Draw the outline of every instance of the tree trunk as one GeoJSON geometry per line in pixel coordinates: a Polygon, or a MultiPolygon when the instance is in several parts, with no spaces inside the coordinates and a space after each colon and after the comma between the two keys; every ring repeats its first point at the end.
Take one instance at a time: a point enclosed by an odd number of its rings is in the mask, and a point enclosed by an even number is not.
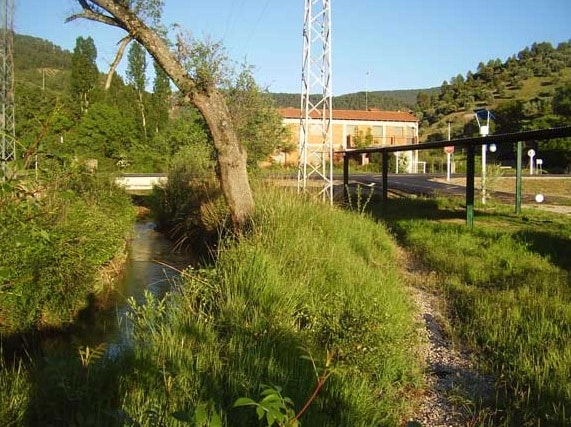
{"type": "Polygon", "coordinates": [[[125,49],[132,39],[131,37],[127,36],[122,39],[119,44],[119,47],[114,60],[111,65],[108,73],[106,79],[105,88],[105,92],[110,88],[113,76],[124,54],[125,49]]]}
{"type": "Polygon", "coordinates": [[[143,95],[142,91],[138,91],[138,100],[142,123],[143,131],[143,137],[146,142],[147,139],[147,129],[146,122],[145,107],[143,99],[143,95]]]}
{"type": "Polygon", "coordinates": [[[246,167],[247,156],[245,151],[240,145],[232,125],[228,108],[222,95],[218,91],[203,95],[195,95],[193,103],[203,114],[211,132],[217,154],[218,167],[217,172],[222,190],[232,216],[233,223],[243,227],[248,221],[254,210],[254,203],[248,178],[246,167]]]}
{"type": "Polygon", "coordinates": [[[84,12],[71,16],[67,21],[84,18],[125,29],[131,37],[139,42],[159,64],[187,99],[197,107],[206,120],[212,136],[217,155],[217,173],[223,194],[229,208],[233,224],[236,229],[241,229],[249,222],[254,210],[254,203],[247,172],[246,153],[240,145],[224,98],[214,86],[204,88],[196,83],[162,38],[128,8],[124,6],[125,2],[117,0],[78,0],[84,12]],[[103,10],[96,9],[95,5],[103,10]]]}

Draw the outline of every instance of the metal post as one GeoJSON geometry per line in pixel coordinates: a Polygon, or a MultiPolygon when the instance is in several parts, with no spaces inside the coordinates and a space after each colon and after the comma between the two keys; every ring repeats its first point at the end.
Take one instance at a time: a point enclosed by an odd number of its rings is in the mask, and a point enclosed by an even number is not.
{"type": "Polygon", "coordinates": [[[330,0],[305,0],[305,8],[303,34],[302,84],[301,95],[300,132],[299,151],[300,155],[298,167],[298,191],[306,191],[307,180],[313,175],[322,178],[323,186],[321,193],[325,202],[327,198],[333,205],[333,164],[332,117],[331,16],[330,0]],[[321,138],[310,141],[310,134],[313,127],[321,129],[321,138]]]}
{"type": "Polygon", "coordinates": [[[388,174],[389,158],[389,154],[386,150],[381,153],[382,157],[382,207],[383,213],[386,213],[388,204],[388,174]]]}
{"type": "Polygon", "coordinates": [[[467,148],[467,159],[466,182],[466,222],[468,226],[472,228],[474,224],[474,196],[475,166],[475,150],[474,145],[469,144],[467,148]]]}
{"type": "Polygon", "coordinates": [[[481,159],[482,163],[481,180],[481,184],[482,194],[481,196],[482,204],[486,205],[486,176],[487,150],[487,146],[486,144],[482,144],[481,159]]]}
{"type": "Polygon", "coordinates": [[[344,203],[347,205],[349,202],[349,187],[348,189],[349,181],[349,156],[347,152],[343,152],[343,189],[344,203]]]}
{"type": "Polygon", "coordinates": [[[523,142],[518,140],[517,145],[516,170],[516,188],[515,209],[515,213],[520,215],[521,211],[522,184],[522,168],[523,146],[523,142]]]}

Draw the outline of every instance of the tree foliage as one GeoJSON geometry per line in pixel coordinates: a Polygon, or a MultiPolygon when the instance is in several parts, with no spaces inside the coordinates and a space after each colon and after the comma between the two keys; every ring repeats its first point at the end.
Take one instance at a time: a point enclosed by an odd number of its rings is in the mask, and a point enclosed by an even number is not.
{"type": "Polygon", "coordinates": [[[72,69],[71,78],[72,92],[78,104],[80,110],[83,114],[88,110],[91,98],[91,94],[96,86],[99,74],[96,63],[97,55],[97,50],[91,37],[84,38],[78,36],[72,57],[72,69]]]}
{"type": "Polygon", "coordinates": [[[141,134],[144,140],[147,138],[146,107],[145,104],[145,92],[147,81],[146,73],[147,69],[147,59],[145,49],[136,41],[132,43],[128,53],[128,63],[126,73],[128,81],[135,89],[137,96],[138,105],[140,113],[141,134]]]}
{"type": "Polygon", "coordinates": [[[562,76],[569,76],[571,64],[571,41],[558,44],[556,48],[547,42],[536,43],[503,61],[499,59],[493,59],[486,62],[480,62],[475,72],[468,72],[465,77],[460,74],[443,83],[438,94],[430,99],[424,95],[417,100],[416,114],[424,120],[427,125],[433,125],[454,113],[469,112],[478,107],[496,108],[501,104],[512,100],[524,102],[523,109],[526,120],[536,116],[551,114],[551,102],[553,98],[555,89],[561,84],[559,80],[562,76]],[[538,93],[534,93],[534,97],[519,96],[518,94],[527,79],[538,78],[545,89],[538,93]]]}
{"type": "Polygon", "coordinates": [[[247,174],[247,155],[240,143],[224,97],[220,90],[219,72],[223,69],[225,61],[224,53],[216,43],[187,41],[180,33],[177,37],[176,50],[171,50],[162,30],[157,26],[162,6],[162,1],[142,0],[77,0],[83,11],[74,15],[67,20],[83,18],[120,28],[143,46],[168,75],[187,100],[199,110],[205,119],[211,135],[217,155],[217,173],[222,191],[230,213],[232,223],[236,229],[242,229],[249,223],[254,211],[254,202],[247,174]]]}
{"type": "Polygon", "coordinates": [[[277,147],[284,145],[284,130],[282,126],[282,119],[274,107],[273,101],[267,92],[265,92],[257,85],[253,76],[251,67],[243,66],[242,70],[228,90],[228,101],[231,115],[240,139],[248,151],[248,163],[250,168],[255,168],[260,162],[265,161],[276,151],[277,147]]]}

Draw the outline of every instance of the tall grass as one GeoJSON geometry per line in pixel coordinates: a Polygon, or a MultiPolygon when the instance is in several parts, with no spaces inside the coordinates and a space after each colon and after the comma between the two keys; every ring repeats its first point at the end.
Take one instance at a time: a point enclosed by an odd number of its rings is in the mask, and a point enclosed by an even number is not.
{"type": "Polygon", "coordinates": [[[102,407],[109,407],[101,396],[110,401],[115,397],[109,394],[109,379],[114,379],[109,365],[104,377],[90,376],[86,356],[91,363],[93,353],[83,353],[83,363],[78,353],[71,357],[47,356],[39,340],[38,328],[44,333],[71,325],[77,318],[79,312],[108,290],[99,274],[102,268],[123,250],[135,218],[135,212],[127,195],[115,186],[108,177],[98,176],[80,167],[62,169],[55,164],[35,178],[0,183],[0,244],[3,249],[0,259],[0,425],[108,425],[96,414],[103,414],[102,407]],[[91,398],[98,393],[102,395],[96,399],[91,398]]]}
{"type": "Polygon", "coordinates": [[[80,347],[76,356],[54,356],[23,371],[12,369],[2,373],[2,402],[8,409],[0,409],[0,423],[59,425],[139,425],[143,426],[214,425],[217,420],[228,426],[259,425],[255,411],[247,407],[234,408],[233,404],[239,396],[257,398],[265,384],[281,386],[283,395],[293,399],[296,412],[300,411],[315,390],[318,379],[316,374],[326,369],[331,374],[300,422],[309,426],[398,426],[408,414],[408,396],[421,382],[420,362],[416,357],[417,334],[408,297],[399,279],[394,243],[387,230],[364,215],[356,215],[301,199],[298,195],[271,188],[257,188],[257,210],[250,235],[228,239],[221,243],[215,264],[208,268],[183,272],[183,281],[162,300],[147,294],[145,303],[131,302],[132,350],[110,357],[93,357],[101,351],[80,347]],[[3,391],[16,393],[18,408],[8,402],[3,391]]]}
{"type": "Polygon", "coordinates": [[[134,369],[122,377],[123,410],[142,424],[149,423],[148,411],[168,424],[174,414],[190,420],[199,409],[217,413],[230,426],[257,425],[255,412],[247,408],[232,408],[236,398],[244,396],[257,398],[263,384],[274,384],[283,387],[282,393],[294,400],[298,411],[310,396],[317,382],[313,366],[304,356],[310,355],[318,367],[323,367],[328,354],[333,354],[334,373],[320,392],[317,399],[301,420],[304,425],[341,426],[398,425],[406,413],[406,392],[420,381],[419,363],[414,356],[416,341],[410,306],[397,272],[394,243],[383,227],[366,218],[302,200],[296,195],[269,188],[257,190],[257,209],[253,234],[226,242],[213,269],[198,274],[191,272],[185,284],[165,302],[152,301],[135,309],[135,348],[132,361],[134,369]]]}
{"type": "Polygon", "coordinates": [[[2,348],[0,346],[0,421],[3,426],[19,426],[24,424],[29,400],[31,385],[29,374],[23,362],[10,363],[4,360],[4,356],[2,348]]]}
{"type": "MultiPolygon", "coordinates": [[[[498,379],[497,425],[571,425],[571,305],[570,278],[571,264],[568,257],[571,249],[571,224],[564,217],[528,212],[520,218],[498,208],[478,215],[474,231],[463,225],[431,219],[392,219],[392,225],[402,243],[414,252],[430,269],[439,272],[452,317],[452,323],[461,338],[484,355],[488,367],[494,371],[498,379]]],[[[432,216],[451,217],[450,211],[443,209],[439,212],[433,211],[432,216]]],[[[425,206],[416,211],[422,212],[425,206]]]]}

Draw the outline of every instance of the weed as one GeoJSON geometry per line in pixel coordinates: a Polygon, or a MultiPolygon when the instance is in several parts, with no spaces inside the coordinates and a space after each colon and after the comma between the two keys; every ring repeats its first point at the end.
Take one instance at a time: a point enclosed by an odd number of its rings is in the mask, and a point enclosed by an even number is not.
{"type": "Polygon", "coordinates": [[[371,201],[374,195],[374,186],[368,186],[369,192],[365,198],[364,190],[364,186],[358,183],[354,192],[354,197],[352,189],[348,186],[344,187],[347,195],[347,205],[350,210],[363,215],[366,211],[367,207],[371,201]],[[355,197],[355,200],[352,198],[355,197]]]}

